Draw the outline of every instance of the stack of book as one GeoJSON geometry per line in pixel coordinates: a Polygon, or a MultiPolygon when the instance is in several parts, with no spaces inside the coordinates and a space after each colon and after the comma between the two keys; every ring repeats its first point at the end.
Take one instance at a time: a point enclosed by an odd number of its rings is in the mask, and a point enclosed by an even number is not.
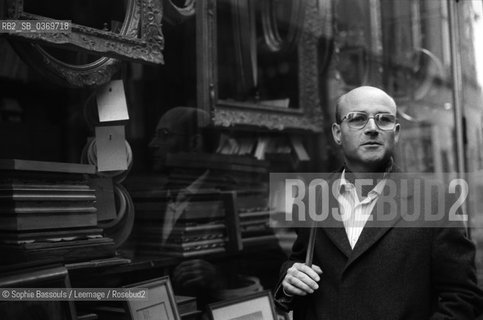
{"type": "Polygon", "coordinates": [[[231,242],[233,232],[229,232],[238,224],[230,221],[230,217],[234,219],[234,208],[227,208],[228,201],[224,198],[220,192],[202,192],[190,195],[183,201],[175,200],[167,194],[177,194],[171,189],[170,192],[132,192],[136,211],[136,221],[132,236],[136,249],[136,253],[142,255],[167,255],[181,257],[189,257],[226,252],[231,242]],[[171,218],[172,214],[176,218],[171,218]]]}
{"type": "Polygon", "coordinates": [[[102,236],[102,229],[97,227],[97,217],[95,203],[96,198],[94,189],[89,186],[88,175],[95,172],[93,166],[79,164],[3,159],[0,163],[0,249],[4,255],[3,262],[19,262],[32,259],[75,260],[113,255],[112,240],[102,236]]]}

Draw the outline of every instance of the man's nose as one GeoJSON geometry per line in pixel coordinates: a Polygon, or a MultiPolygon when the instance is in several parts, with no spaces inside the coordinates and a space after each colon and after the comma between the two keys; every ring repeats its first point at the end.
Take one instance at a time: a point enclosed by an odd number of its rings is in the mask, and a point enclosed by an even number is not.
{"type": "Polygon", "coordinates": [[[152,138],[148,145],[149,148],[155,148],[159,147],[160,144],[158,140],[160,140],[156,137],[152,138]]]}
{"type": "Polygon", "coordinates": [[[373,118],[369,118],[367,123],[364,129],[365,133],[368,134],[377,134],[378,132],[378,128],[375,122],[375,119],[373,118]]]}

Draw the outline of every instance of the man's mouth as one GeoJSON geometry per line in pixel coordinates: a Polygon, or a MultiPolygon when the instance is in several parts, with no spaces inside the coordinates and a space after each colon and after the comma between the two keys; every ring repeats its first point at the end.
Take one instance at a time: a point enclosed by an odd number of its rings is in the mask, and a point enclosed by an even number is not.
{"type": "Polygon", "coordinates": [[[381,146],[382,144],[382,143],[374,141],[368,141],[370,142],[366,142],[361,145],[363,146],[381,146]]]}

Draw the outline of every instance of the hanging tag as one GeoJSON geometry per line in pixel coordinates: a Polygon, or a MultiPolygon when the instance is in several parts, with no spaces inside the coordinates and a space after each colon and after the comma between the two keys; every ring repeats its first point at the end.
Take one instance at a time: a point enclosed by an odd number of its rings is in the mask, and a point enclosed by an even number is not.
{"type": "Polygon", "coordinates": [[[114,80],[101,87],[98,91],[96,96],[97,100],[99,119],[100,122],[120,121],[129,119],[125,94],[122,80],[114,80]]]}
{"type": "Polygon", "coordinates": [[[106,171],[127,170],[127,154],[125,140],[124,126],[100,126],[95,128],[96,137],[97,167],[99,172],[106,171]]]}

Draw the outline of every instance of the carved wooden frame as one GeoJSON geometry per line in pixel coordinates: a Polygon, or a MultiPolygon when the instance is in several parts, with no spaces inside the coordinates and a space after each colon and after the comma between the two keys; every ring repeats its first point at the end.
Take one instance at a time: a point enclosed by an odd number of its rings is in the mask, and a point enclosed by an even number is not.
{"type": "MultiPolygon", "coordinates": [[[[322,32],[324,23],[320,18],[319,9],[316,2],[308,0],[305,6],[305,16],[303,29],[301,35],[301,44],[298,48],[299,64],[298,78],[299,94],[299,109],[285,109],[241,102],[218,100],[217,81],[217,55],[216,0],[197,1],[197,60],[198,106],[211,114],[211,123],[218,127],[241,126],[258,127],[279,130],[291,129],[318,132],[323,131],[323,116],[319,88],[317,44],[322,32]]],[[[200,125],[207,125],[207,123],[200,123],[200,125]]]]}
{"type": "MultiPolygon", "coordinates": [[[[28,44],[17,43],[14,45],[24,60],[47,76],[54,80],[66,81],[68,85],[75,87],[98,85],[107,82],[118,69],[118,59],[154,64],[164,63],[162,52],[164,45],[164,38],[161,31],[162,7],[160,0],[128,0],[126,15],[119,33],[101,30],[77,24],[71,24],[71,33],[14,33],[9,35],[13,39],[28,40],[28,44]],[[57,59],[42,49],[41,44],[53,45],[82,51],[101,56],[98,60],[88,64],[80,65],[68,64],[57,59]]],[[[33,14],[24,11],[24,0],[7,0],[8,12],[7,18],[11,19],[38,20],[53,20],[50,18],[33,14]]]]}

